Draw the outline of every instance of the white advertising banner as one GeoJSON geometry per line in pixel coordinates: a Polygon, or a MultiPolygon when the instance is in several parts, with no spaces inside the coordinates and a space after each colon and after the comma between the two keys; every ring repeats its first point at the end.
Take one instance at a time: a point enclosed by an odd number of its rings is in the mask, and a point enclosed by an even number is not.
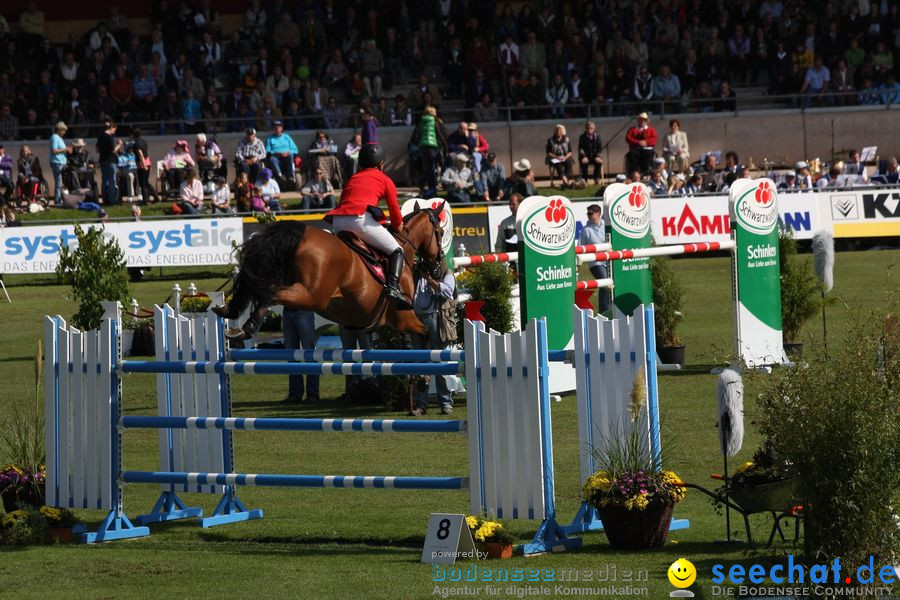
{"type": "MultiPolygon", "coordinates": [[[[859,188],[847,191],[830,190],[797,192],[778,192],[779,223],[792,227],[796,239],[811,239],[817,230],[831,231],[836,238],[900,236],[900,189],[882,188],[859,188]]],[[[727,193],[705,196],[683,196],[650,198],[651,229],[655,243],[663,245],[719,241],[730,240],[729,200],[727,193]]],[[[488,208],[488,217],[491,248],[495,245],[499,223],[510,213],[506,204],[499,204],[488,208]]],[[[576,241],[586,220],[586,208],[592,201],[573,201],[572,208],[577,224],[576,241]]]]}
{"type": "MultiPolygon", "coordinates": [[[[232,242],[243,243],[243,224],[241,218],[145,221],[99,224],[84,224],[83,227],[103,227],[106,235],[117,239],[129,267],[160,267],[206,265],[228,265],[232,260],[232,242]]],[[[54,272],[58,262],[60,244],[72,247],[77,244],[73,224],[6,228],[0,230],[0,274],[30,274],[54,272]]]]}

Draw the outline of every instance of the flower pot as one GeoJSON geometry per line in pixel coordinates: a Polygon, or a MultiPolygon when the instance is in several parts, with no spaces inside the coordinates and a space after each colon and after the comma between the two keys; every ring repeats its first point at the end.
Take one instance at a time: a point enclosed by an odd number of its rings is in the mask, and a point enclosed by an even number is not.
{"type": "Polygon", "coordinates": [[[45,493],[45,484],[41,483],[37,485],[18,486],[12,485],[0,491],[0,497],[2,500],[5,512],[11,512],[18,509],[20,504],[30,505],[36,508],[44,505],[45,493]]]}
{"type": "Polygon", "coordinates": [[[648,505],[644,510],[630,510],[622,506],[606,506],[597,508],[603,524],[603,528],[611,547],[618,549],[631,550],[660,547],[665,543],[671,521],[674,504],[661,504],[656,503],[648,505]]]}
{"type": "Polygon", "coordinates": [[[731,487],[728,491],[728,497],[747,514],[774,511],[778,512],[787,510],[793,502],[796,495],[796,481],[791,479],[766,483],[731,487]]]}
{"type": "Polygon", "coordinates": [[[783,347],[787,355],[792,358],[798,359],[802,358],[803,350],[803,342],[784,342],[783,347]]]}
{"type": "Polygon", "coordinates": [[[70,526],[69,528],[51,528],[48,532],[48,536],[50,543],[72,544],[74,540],[73,530],[70,526]]]}
{"type": "Polygon", "coordinates": [[[493,543],[482,543],[480,548],[482,551],[487,553],[487,559],[507,559],[512,557],[513,551],[513,544],[493,543]]]}
{"type": "Polygon", "coordinates": [[[679,345],[677,346],[657,346],[657,353],[662,364],[677,364],[683,367],[685,360],[685,345],[679,345]]]}

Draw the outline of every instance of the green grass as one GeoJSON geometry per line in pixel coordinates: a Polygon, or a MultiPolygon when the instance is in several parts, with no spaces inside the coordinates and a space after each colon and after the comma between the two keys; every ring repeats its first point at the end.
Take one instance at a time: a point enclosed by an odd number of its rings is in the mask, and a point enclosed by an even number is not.
{"type": "MultiPolygon", "coordinates": [[[[269,488],[242,488],[239,495],[248,506],[265,509],[265,519],[203,531],[186,522],[154,527],[150,538],[97,546],[35,547],[7,551],[0,563],[0,598],[116,598],[228,596],[238,598],[433,598],[432,568],[418,562],[429,512],[467,512],[467,495],[461,492],[416,492],[357,490],[285,490],[269,488]]],[[[687,346],[687,370],[659,376],[665,445],[674,450],[668,464],[693,483],[710,484],[709,473],[721,471],[715,424],[715,377],[707,372],[731,354],[732,321],[729,261],[723,257],[673,261],[687,291],[681,335],[687,346]]],[[[330,474],[462,475],[467,471],[464,437],[448,435],[306,434],[287,432],[240,432],[236,434],[236,465],[239,472],[330,474]]],[[[659,550],[627,554],[610,550],[602,533],[586,534],[581,551],[481,565],[585,570],[616,564],[619,574],[625,569],[648,569],[650,597],[665,597],[671,589],[664,573],[671,562],[684,555],[699,569],[698,583],[692,587],[699,597],[710,597],[710,567],[717,562],[769,562],[792,548],[788,543],[749,556],[743,548],[713,544],[724,535],[724,520],[699,493],[691,493],[676,509],[676,517],[691,519],[691,529],[671,533],[668,544],[659,550]]],[[[0,304],[5,329],[0,350],[0,375],[4,390],[0,418],[7,418],[15,404],[22,405],[33,398],[33,357],[44,314],[71,315],[75,309],[52,279],[18,277],[6,278],[14,304],[0,304]]],[[[833,294],[843,299],[828,308],[829,338],[834,345],[849,325],[845,305],[867,309],[878,306],[887,290],[899,287],[889,268],[900,261],[900,251],[838,253],[833,294]]],[[[338,377],[323,377],[321,405],[296,407],[278,404],[287,392],[287,377],[234,378],[235,415],[300,417],[339,416],[400,416],[374,406],[350,406],[332,401],[344,385],[338,377]]],[[[578,450],[574,399],[570,396],[552,406],[558,509],[562,521],[571,519],[579,503],[578,450]]],[[[156,273],[132,289],[143,306],[164,300],[176,280],[183,286],[194,280],[200,289],[216,288],[226,274],[210,268],[156,273]]],[[[125,467],[150,470],[157,466],[157,432],[137,430],[125,434],[125,467]]],[[[151,414],[156,407],[152,375],[131,375],[124,378],[124,407],[126,414],[151,414]]],[[[125,507],[131,517],[148,510],[158,494],[157,487],[132,485],[125,488],[125,507]]],[[[734,465],[748,459],[760,440],[751,423],[756,415],[752,392],[746,394],[745,445],[734,465]]],[[[526,521],[508,524],[521,541],[529,539],[538,523],[526,521]]],[[[804,330],[804,340],[816,344],[821,338],[821,322],[814,318],[804,330]]],[[[762,517],[753,520],[755,538],[766,541],[771,521],[762,517]]],[[[212,511],[215,497],[186,494],[187,501],[212,511]]],[[[99,511],[79,511],[79,516],[94,527],[103,516],[99,511]]],[[[460,401],[454,418],[466,418],[464,402],[460,401]]]]}

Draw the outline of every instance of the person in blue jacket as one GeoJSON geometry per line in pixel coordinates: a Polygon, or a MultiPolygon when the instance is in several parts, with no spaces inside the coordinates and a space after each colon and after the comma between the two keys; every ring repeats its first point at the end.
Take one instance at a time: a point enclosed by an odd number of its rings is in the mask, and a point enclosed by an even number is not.
{"type": "Polygon", "coordinates": [[[294,141],[288,134],[284,133],[284,125],[282,121],[276,120],[273,125],[274,133],[266,139],[265,148],[267,155],[267,161],[275,176],[279,178],[283,178],[294,181],[294,158],[298,153],[298,149],[294,141]]]}

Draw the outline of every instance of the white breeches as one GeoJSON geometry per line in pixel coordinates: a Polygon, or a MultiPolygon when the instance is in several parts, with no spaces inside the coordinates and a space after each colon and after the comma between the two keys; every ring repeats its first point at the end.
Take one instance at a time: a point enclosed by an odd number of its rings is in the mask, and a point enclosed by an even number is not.
{"type": "Polygon", "coordinates": [[[394,251],[402,247],[385,227],[378,223],[370,213],[367,212],[360,216],[346,215],[333,215],[332,220],[333,230],[335,234],[341,231],[350,231],[354,233],[368,244],[389,255],[394,251]]]}

